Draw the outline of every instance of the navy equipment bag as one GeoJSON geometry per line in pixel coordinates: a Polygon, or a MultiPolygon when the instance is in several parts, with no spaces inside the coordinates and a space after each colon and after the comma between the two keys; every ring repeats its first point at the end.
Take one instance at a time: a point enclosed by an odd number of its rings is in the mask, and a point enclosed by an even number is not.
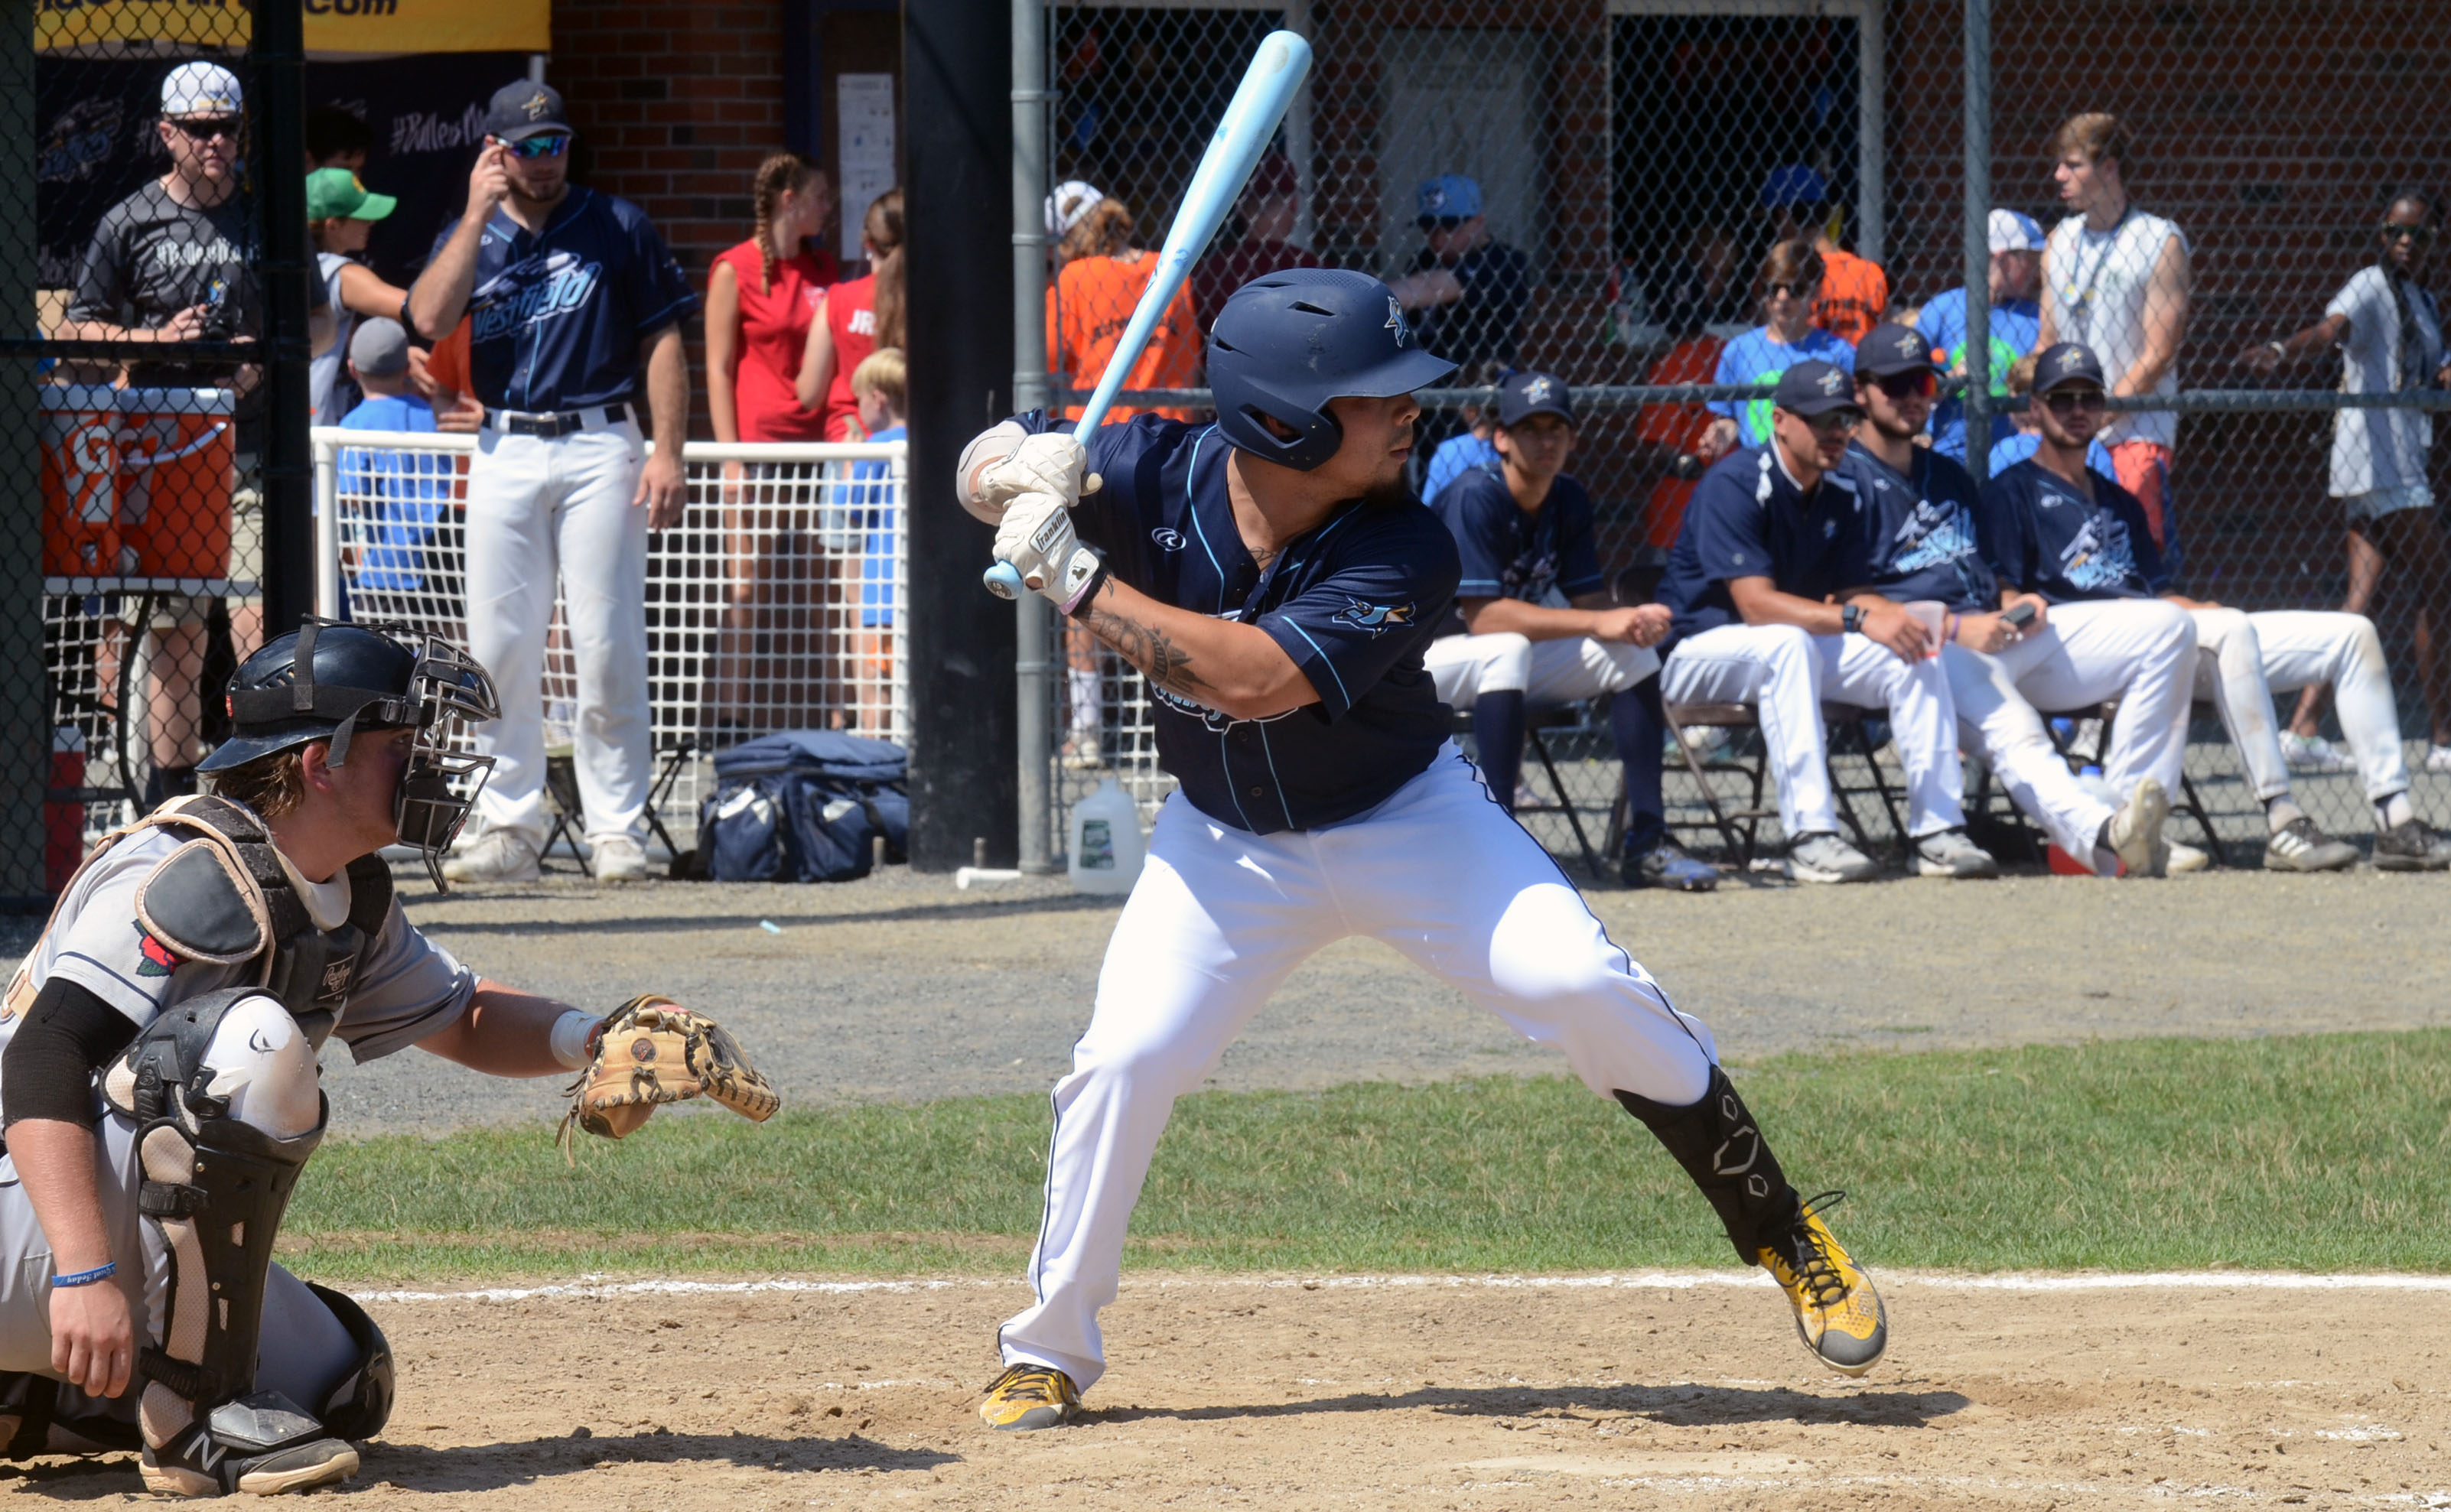
{"type": "Polygon", "coordinates": [[[892,742],[828,731],[798,730],[770,733],[716,756],[716,792],[700,805],[698,854],[709,876],[725,881],[835,881],[864,876],[871,870],[874,836],[883,835],[889,861],[905,861],[909,820],[906,753],[892,742]]]}

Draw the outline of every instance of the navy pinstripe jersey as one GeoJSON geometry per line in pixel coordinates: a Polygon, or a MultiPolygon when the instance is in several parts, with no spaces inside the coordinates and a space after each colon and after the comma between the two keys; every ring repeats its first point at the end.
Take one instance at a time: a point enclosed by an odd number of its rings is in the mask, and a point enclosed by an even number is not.
{"type": "MultiPolygon", "coordinates": [[[[626,201],[573,185],[539,233],[530,234],[498,206],[485,226],[478,251],[469,305],[471,382],[476,397],[488,405],[528,413],[586,408],[637,397],[643,338],[696,310],[699,301],[644,212],[626,201]]],[[[460,223],[456,217],[434,243],[439,253],[460,223]]]]}
{"type": "MultiPolygon", "coordinates": [[[[1255,834],[1330,827],[1374,809],[1426,768],[1447,738],[1452,718],[1422,665],[1423,649],[1452,603],[1461,569],[1454,541],[1436,515],[1405,498],[1398,507],[1350,502],[1287,546],[1265,573],[1255,563],[1237,531],[1226,480],[1229,444],[1215,427],[1146,415],[1100,429],[1088,445],[1089,468],[1105,481],[1073,513],[1080,538],[1103,549],[1113,575],[1164,603],[1259,626],[1285,651],[1318,694],[1319,702],[1267,719],[1235,719],[1160,689],[1152,689],[1160,763],[1180,781],[1184,796],[1212,819],[1255,834]]],[[[1032,429],[1049,428],[1035,412],[1021,421],[1032,429]]]]}

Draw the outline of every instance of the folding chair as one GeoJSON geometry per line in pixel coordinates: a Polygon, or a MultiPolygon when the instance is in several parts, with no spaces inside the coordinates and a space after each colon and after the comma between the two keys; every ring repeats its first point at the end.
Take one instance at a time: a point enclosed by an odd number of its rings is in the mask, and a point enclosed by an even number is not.
{"type": "MultiPolygon", "coordinates": [[[[1579,814],[1560,777],[1541,731],[1580,728],[1581,721],[1572,706],[1528,712],[1525,728],[1526,742],[1547,777],[1554,801],[1531,800],[1520,780],[1515,812],[1519,816],[1535,813],[1559,813],[1565,817],[1588,868],[1596,879],[1605,881],[1608,877],[1580,820],[1579,814]]],[[[1461,735],[1472,733],[1472,720],[1469,709],[1455,710],[1454,733],[1461,735]]]]}
{"type": "MultiPolygon", "coordinates": [[[[1662,703],[1666,719],[1688,772],[1693,776],[1715,825],[1741,868],[1749,870],[1756,853],[1759,823],[1779,814],[1776,806],[1763,807],[1769,753],[1764,742],[1749,763],[1733,754],[1716,755],[1706,760],[1699,757],[1685,732],[1690,728],[1719,728],[1733,731],[1760,730],[1757,710],[1752,703],[1662,703]],[[1748,780],[1749,788],[1743,808],[1724,807],[1709,774],[1733,772],[1748,780]]],[[[1830,757],[1848,753],[1862,757],[1871,776],[1870,785],[1851,787],[1840,781],[1833,760],[1830,779],[1840,815],[1860,848],[1871,854],[1875,848],[1856,813],[1853,795],[1877,794],[1901,850],[1908,836],[1893,792],[1881,770],[1866,725],[1873,713],[1853,706],[1825,703],[1822,710],[1830,757]],[[1852,736],[1853,750],[1844,750],[1840,742],[1852,736]]]]}
{"type": "MultiPolygon", "coordinates": [[[[2189,815],[2197,826],[2213,867],[2225,866],[2223,843],[2209,822],[2208,813],[2183,763],[2181,774],[2181,794],[2172,808],[2189,815]]],[[[2063,736],[2056,721],[2099,718],[2107,733],[2120,707],[2120,699],[2108,699],[2099,704],[2068,711],[2041,711],[2049,741],[2063,759],[2073,760],[2069,754],[2069,738],[2063,736]]],[[[2191,724],[2198,705],[2190,704],[2188,717],[2191,724]]]]}
{"type": "MultiPolygon", "coordinates": [[[[554,817],[539,854],[540,858],[551,854],[555,843],[567,843],[573,859],[579,859],[578,842],[584,811],[576,778],[574,752],[569,747],[548,749],[544,787],[547,808],[554,817]]],[[[658,810],[676,783],[678,775],[696,753],[696,736],[684,736],[677,744],[662,753],[660,767],[652,784],[643,814],[651,833],[676,859],[683,854],[664,824],[658,810]]]]}

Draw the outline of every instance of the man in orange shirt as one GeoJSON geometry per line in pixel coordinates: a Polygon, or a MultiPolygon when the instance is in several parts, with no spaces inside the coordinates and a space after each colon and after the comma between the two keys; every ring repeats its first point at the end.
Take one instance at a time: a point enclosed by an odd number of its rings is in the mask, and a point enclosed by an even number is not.
{"type": "Polygon", "coordinates": [[[1882,267],[1839,246],[1833,230],[1840,222],[1831,206],[1826,185],[1820,174],[1805,165],[1791,164],[1774,170],[1763,186],[1761,200],[1770,219],[1773,242],[1808,237],[1823,260],[1825,270],[1813,324],[1846,342],[1857,343],[1885,319],[1891,288],[1882,267]]]}

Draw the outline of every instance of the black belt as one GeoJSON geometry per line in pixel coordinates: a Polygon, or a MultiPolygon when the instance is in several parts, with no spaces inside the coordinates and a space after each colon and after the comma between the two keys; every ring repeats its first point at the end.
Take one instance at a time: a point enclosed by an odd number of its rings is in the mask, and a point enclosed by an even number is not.
{"type": "Polygon", "coordinates": [[[592,427],[602,428],[621,423],[631,417],[627,403],[616,402],[601,406],[557,412],[530,413],[489,408],[484,421],[486,427],[513,435],[554,439],[592,427]]]}

